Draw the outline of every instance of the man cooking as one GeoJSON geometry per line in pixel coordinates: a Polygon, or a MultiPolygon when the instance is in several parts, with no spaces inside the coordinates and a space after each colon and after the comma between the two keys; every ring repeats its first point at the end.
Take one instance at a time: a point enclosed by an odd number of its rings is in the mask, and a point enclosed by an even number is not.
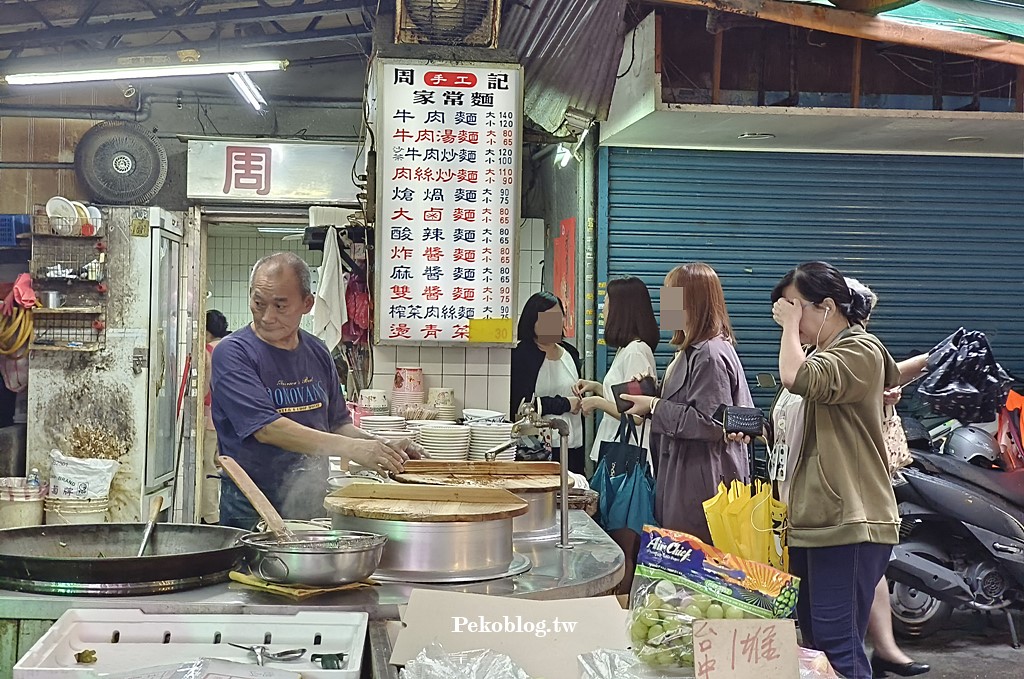
{"type": "MultiPolygon", "coordinates": [[[[213,354],[211,384],[212,414],[222,455],[233,458],[247,473],[285,519],[307,520],[323,515],[329,468],[328,456],[336,456],[382,473],[401,471],[406,460],[421,457],[422,449],[410,441],[384,441],[354,427],[339,387],[337,369],[324,343],[299,328],[301,319],[314,306],[309,266],[294,253],[277,253],[258,260],[250,278],[250,306],[253,322],[224,339],[213,354]]],[[[251,530],[260,517],[231,479],[223,478],[220,505],[220,524],[251,530]]]]}

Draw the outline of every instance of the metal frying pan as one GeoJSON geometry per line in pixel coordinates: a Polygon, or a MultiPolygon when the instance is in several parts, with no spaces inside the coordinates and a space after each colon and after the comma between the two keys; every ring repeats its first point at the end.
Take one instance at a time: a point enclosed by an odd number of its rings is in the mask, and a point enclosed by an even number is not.
{"type": "Polygon", "coordinates": [[[225,580],[241,558],[244,548],[238,541],[247,531],[227,527],[185,524],[158,524],[153,531],[144,556],[136,557],[145,523],[40,526],[0,530],[0,588],[28,592],[76,595],[114,595],[163,593],[202,586],[225,580]]]}

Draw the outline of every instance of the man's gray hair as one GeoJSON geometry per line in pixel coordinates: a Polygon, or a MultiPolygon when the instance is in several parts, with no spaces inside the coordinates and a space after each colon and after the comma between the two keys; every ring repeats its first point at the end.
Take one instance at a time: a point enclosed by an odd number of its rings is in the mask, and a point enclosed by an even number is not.
{"type": "Polygon", "coordinates": [[[266,265],[275,265],[289,267],[298,279],[303,297],[312,295],[311,272],[308,264],[300,257],[292,252],[278,252],[266,256],[257,261],[252,269],[250,277],[250,291],[252,290],[254,279],[258,271],[266,265]]]}

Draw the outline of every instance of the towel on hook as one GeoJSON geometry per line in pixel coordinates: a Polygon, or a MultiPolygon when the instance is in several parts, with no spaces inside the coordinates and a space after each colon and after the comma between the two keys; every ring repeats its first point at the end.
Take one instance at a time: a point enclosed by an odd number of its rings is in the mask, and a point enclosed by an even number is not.
{"type": "Polygon", "coordinates": [[[330,351],[334,350],[342,340],[342,328],[348,320],[346,297],[347,277],[343,269],[336,227],[328,226],[326,234],[322,264],[319,269],[318,282],[312,314],[313,318],[313,334],[324,341],[330,351]]]}

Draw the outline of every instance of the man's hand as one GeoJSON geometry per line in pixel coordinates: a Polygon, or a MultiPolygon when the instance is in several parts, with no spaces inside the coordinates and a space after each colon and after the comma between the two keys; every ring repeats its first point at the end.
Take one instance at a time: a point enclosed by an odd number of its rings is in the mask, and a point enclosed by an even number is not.
{"type": "Polygon", "coordinates": [[[390,472],[401,473],[404,469],[404,463],[410,456],[379,439],[350,439],[348,445],[348,456],[350,460],[361,466],[383,474],[390,472]]]}
{"type": "Polygon", "coordinates": [[[395,440],[388,440],[384,442],[394,449],[406,455],[406,459],[423,459],[429,457],[428,453],[424,448],[414,441],[410,439],[399,439],[395,440]]]}

